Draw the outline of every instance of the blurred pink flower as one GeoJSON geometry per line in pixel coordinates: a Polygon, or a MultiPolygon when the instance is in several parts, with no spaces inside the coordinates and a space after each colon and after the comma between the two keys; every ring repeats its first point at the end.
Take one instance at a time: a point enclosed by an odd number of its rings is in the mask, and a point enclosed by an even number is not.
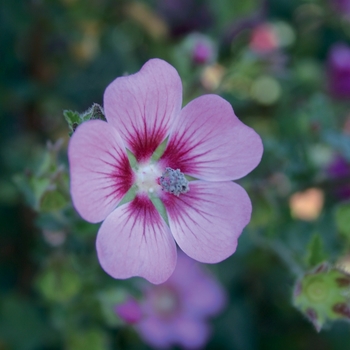
{"type": "Polygon", "coordinates": [[[250,48],[257,53],[264,54],[268,53],[277,49],[279,45],[279,40],[276,32],[273,26],[267,23],[263,23],[255,27],[252,32],[249,44],[250,48]]]}
{"type": "Polygon", "coordinates": [[[175,269],[177,255],[175,241],[186,254],[199,261],[209,263],[219,262],[233,254],[236,248],[238,238],[251,217],[251,202],[245,190],[231,180],[239,179],[256,167],[260,161],[263,149],[260,137],[250,128],[239,121],[228,102],[216,95],[204,95],[194,100],[182,109],[182,84],[177,72],[170,64],[158,59],[154,59],[147,62],[137,74],[115,79],[107,88],[104,95],[104,106],[107,122],[96,120],[87,121],[79,126],[70,140],[68,153],[70,165],[71,193],[75,208],[85,220],[95,223],[104,220],[99,230],[96,243],[99,262],[104,270],[113,277],[122,279],[134,276],[141,276],[156,284],[164,282],[175,269]],[[164,140],[168,140],[164,152],[158,160],[151,157],[164,140]],[[132,201],[119,205],[122,199],[132,187],[136,192],[136,196],[132,201]],[[131,150],[137,162],[131,168],[126,149],[131,150]],[[160,215],[154,203],[165,206],[166,214],[160,215]],[[184,174],[197,178],[189,183],[184,174]]]}
{"type": "Polygon", "coordinates": [[[344,44],[339,43],[332,46],[329,53],[328,58],[328,78],[329,88],[331,93],[334,97],[341,98],[350,98],[350,47],[344,44]]]}
{"type": "MultiPolygon", "coordinates": [[[[207,319],[211,316],[217,315],[223,308],[225,304],[226,297],[223,289],[213,277],[197,263],[179,251],[177,266],[173,274],[165,283],[156,286],[152,285],[147,285],[144,292],[144,295],[138,307],[142,310],[142,315],[137,323],[135,323],[135,328],[145,342],[154,348],[166,348],[174,345],[178,345],[184,348],[202,348],[207,341],[210,335],[210,329],[207,319]]],[[[133,316],[133,308],[129,308],[130,315],[133,316]]]]}

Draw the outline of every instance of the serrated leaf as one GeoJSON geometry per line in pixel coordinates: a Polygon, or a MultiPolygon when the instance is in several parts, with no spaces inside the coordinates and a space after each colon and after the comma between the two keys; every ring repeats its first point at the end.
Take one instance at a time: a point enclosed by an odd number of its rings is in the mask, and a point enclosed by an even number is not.
{"type": "Polygon", "coordinates": [[[64,117],[68,124],[70,130],[69,135],[71,136],[79,125],[86,121],[91,120],[97,119],[102,120],[106,120],[103,109],[99,104],[95,103],[89,108],[89,109],[82,113],[79,113],[75,111],[68,110],[64,110],[63,113],[64,117]]]}
{"type": "Polygon", "coordinates": [[[75,111],[68,110],[64,110],[63,113],[64,116],[66,121],[67,121],[70,131],[70,135],[74,132],[76,128],[80,125],[82,121],[79,113],[75,111]]]}

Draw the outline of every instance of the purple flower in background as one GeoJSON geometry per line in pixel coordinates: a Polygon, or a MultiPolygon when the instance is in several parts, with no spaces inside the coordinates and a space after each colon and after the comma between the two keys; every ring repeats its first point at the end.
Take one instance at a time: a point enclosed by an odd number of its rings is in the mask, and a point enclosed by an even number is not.
{"type": "Polygon", "coordinates": [[[200,39],[195,42],[193,50],[193,61],[198,64],[205,64],[213,61],[214,53],[215,51],[213,47],[212,42],[205,40],[200,40],[200,39]]]}
{"type": "Polygon", "coordinates": [[[129,297],[122,303],[115,306],[115,311],[118,316],[124,321],[129,324],[134,324],[140,321],[142,317],[142,311],[140,306],[136,299],[129,297]]]}
{"type": "Polygon", "coordinates": [[[199,33],[190,33],[183,42],[183,49],[187,56],[189,56],[191,62],[195,65],[202,65],[211,63],[215,62],[217,55],[217,47],[215,43],[209,36],[199,33]]]}
{"type": "Polygon", "coordinates": [[[80,125],[71,138],[68,152],[70,167],[72,200],[76,209],[85,220],[95,223],[103,221],[98,233],[96,244],[99,262],[104,270],[113,277],[123,279],[135,276],[141,276],[156,284],[162,283],[169,278],[175,268],[177,256],[175,241],[186,254],[201,262],[216,263],[225,259],[236,251],[238,237],[251,218],[251,203],[246,191],[232,180],[242,178],[259,164],[263,150],[260,137],[236,117],[229,103],[217,95],[205,95],[195,99],[182,109],[182,85],[179,75],[171,65],[159,59],[154,59],[147,62],[137,74],[115,79],[107,88],[104,95],[104,108],[107,121],[91,120],[80,125]],[[131,188],[135,194],[133,199],[121,205],[121,201],[131,188]],[[131,165],[128,159],[127,150],[134,155],[135,163],[131,165]],[[164,153],[158,155],[157,149],[166,140],[164,153]],[[190,182],[186,176],[197,179],[190,182]]]}
{"type": "Polygon", "coordinates": [[[209,317],[216,315],[222,310],[225,304],[226,297],[223,289],[211,275],[197,263],[179,251],[177,266],[172,276],[164,283],[156,286],[152,285],[148,285],[145,290],[143,299],[140,304],[143,316],[134,327],[146,343],[156,348],[166,348],[174,345],[178,345],[184,348],[202,348],[207,341],[210,335],[210,328],[207,321],[209,317]]]}
{"type": "Polygon", "coordinates": [[[165,19],[169,26],[173,36],[181,36],[196,31],[200,31],[208,28],[212,25],[214,20],[213,15],[206,1],[190,0],[158,0],[157,5],[158,10],[161,16],[165,19]]]}
{"type": "Polygon", "coordinates": [[[350,0],[330,0],[331,4],[335,10],[342,14],[346,15],[350,15],[350,0]]]}
{"type": "Polygon", "coordinates": [[[329,88],[330,92],[334,97],[341,98],[350,98],[350,47],[344,44],[335,44],[331,49],[329,53],[328,60],[328,72],[329,88]]]}
{"type": "Polygon", "coordinates": [[[345,200],[350,198],[350,165],[343,156],[338,155],[329,165],[327,169],[327,173],[331,178],[339,180],[339,182],[336,187],[334,192],[336,196],[341,199],[345,200]]]}

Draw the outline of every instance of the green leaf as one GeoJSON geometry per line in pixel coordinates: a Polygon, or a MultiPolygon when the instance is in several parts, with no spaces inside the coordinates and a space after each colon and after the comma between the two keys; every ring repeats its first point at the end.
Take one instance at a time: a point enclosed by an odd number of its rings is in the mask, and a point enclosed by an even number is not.
{"type": "Polygon", "coordinates": [[[81,281],[77,272],[75,272],[70,266],[60,263],[62,264],[55,264],[54,266],[50,266],[40,274],[36,282],[37,287],[42,295],[47,299],[51,301],[61,302],[65,302],[69,300],[76,295],[77,295],[81,288],[81,281]]]}
{"type": "Polygon", "coordinates": [[[97,328],[92,328],[88,329],[80,330],[75,329],[70,332],[67,339],[66,350],[94,350],[98,349],[101,350],[105,350],[109,349],[107,338],[106,334],[101,330],[97,328]]]}
{"type": "Polygon", "coordinates": [[[94,103],[89,109],[82,113],[79,113],[75,111],[68,110],[64,110],[63,113],[64,117],[68,124],[70,130],[69,135],[71,136],[79,125],[86,121],[91,120],[97,119],[106,121],[103,108],[98,104],[94,103]]]}
{"type": "Polygon", "coordinates": [[[64,116],[66,121],[67,121],[70,131],[70,135],[72,135],[76,128],[80,125],[82,121],[78,112],[69,110],[64,110],[63,113],[64,116]]]}
{"type": "Polygon", "coordinates": [[[341,233],[350,238],[350,202],[346,202],[348,203],[343,203],[337,206],[336,210],[335,211],[335,220],[336,226],[340,233],[341,233]]]}
{"type": "Polygon", "coordinates": [[[122,325],[123,323],[117,315],[115,311],[115,306],[125,301],[125,300],[129,294],[128,292],[122,289],[118,288],[114,288],[106,290],[100,292],[97,296],[101,306],[102,313],[106,323],[110,326],[113,327],[122,325]]]}
{"type": "Polygon", "coordinates": [[[62,193],[57,190],[56,190],[45,192],[41,199],[40,208],[41,211],[46,212],[56,211],[61,209],[65,207],[68,203],[67,199],[66,199],[62,193]]]}
{"type": "Polygon", "coordinates": [[[324,250],[324,248],[321,236],[318,234],[314,234],[311,239],[307,247],[307,249],[306,262],[308,267],[312,267],[326,260],[327,256],[324,250]]]}

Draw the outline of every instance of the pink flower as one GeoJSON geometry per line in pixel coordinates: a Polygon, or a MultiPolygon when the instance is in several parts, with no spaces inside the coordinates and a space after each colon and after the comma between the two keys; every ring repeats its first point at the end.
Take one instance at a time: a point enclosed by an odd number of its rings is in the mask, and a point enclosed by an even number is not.
{"type": "Polygon", "coordinates": [[[275,30],[273,26],[267,23],[263,23],[253,29],[251,36],[249,45],[251,49],[257,53],[264,54],[275,50],[279,47],[279,42],[278,37],[275,30]]]}
{"type": "MultiPolygon", "coordinates": [[[[147,343],[153,348],[165,348],[174,345],[179,345],[185,348],[202,348],[207,341],[210,335],[210,328],[207,322],[208,318],[217,314],[222,310],[225,304],[226,298],[224,291],[215,279],[209,274],[197,263],[179,251],[177,266],[172,276],[164,283],[156,286],[148,285],[145,289],[143,300],[140,302],[139,307],[142,311],[142,316],[135,325],[135,328],[142,338],[147,343]]],[[[129,308],[131,316],[133,308],[129,308]]]]}
{"type": "Polygon", "coordinates": [[[216,95],[205,95],[194,100],[182,109],[182,84],[176,71],[170,64],[158,59],[152,59],[146,63],[137,74],[118,78],[107,87],[104,96],[104,107],[107,121],[91,120],[80,125],[71,138],[68,151],[70,166],[72,199],[76,209],[85,220],[94,223],[104,220],[99,230],[96,243],[99,262],[104,270],[113,277],[123,279],[135,276],[141,276],[156,284],[164,282],[172,273],[176,264],[177,255],[175,241],[186,254],[200,262],[217,263],[234,253],[239,235],[250,220],[251,203],[244,189],[231,181],[246,176],[260,161],[263,149],[260,137],[251,129],[238,120],[228,102],[216,95]],[[119,205],[124,196],[132,188],[136,193],[135,198],[129,202],[119,205]],[[157,148],[167,139],[165,151],[157,161],[153,157],[157,148]],[[131,166],[126,149],[133,153],[137,163],[131,166]],[[153,203],[165,208],[166,213],[160,214],[153,203]],[[196,179],[188,183],[184,174],[196,179]]]}

